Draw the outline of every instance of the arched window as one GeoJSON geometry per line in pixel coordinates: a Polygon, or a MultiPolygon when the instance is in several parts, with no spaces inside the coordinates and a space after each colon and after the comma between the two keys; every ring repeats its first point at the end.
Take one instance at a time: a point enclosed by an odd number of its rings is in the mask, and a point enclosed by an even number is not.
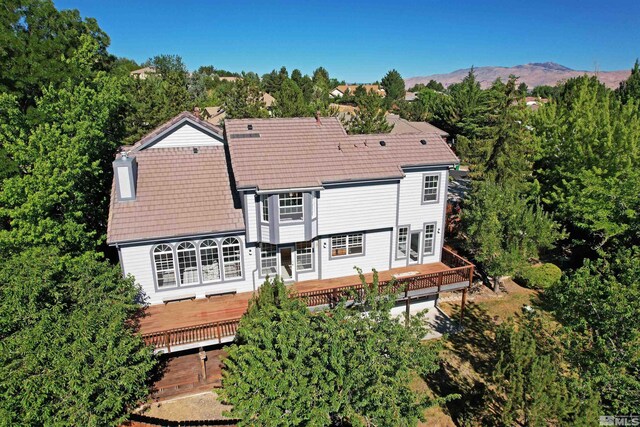
{"type": "Polygon", "coordinates": [[[221,279],[219,251],[216,241],[210,239],[202,241],[200,245],[200,253],[202,273],[203,282],[209,282],[219,280],[221,279]]]}
{"type": "Polygon", "coordinates": [[[166,244],[162,244],[155,247],[153,252],[158,288],[168,288],[177,286],[176,279],[172,247],[166,244]]]}
{"type": "Polygon", "coordinates": [[[179,276],[181,285],[186,285],[195,284],[199,282],[196,250],[194,244],[190,242],[183,242],[178,245],[176,250],[177,254],[179,276]]]}
{"type": "Polygon", "coordinates": [[[224,269],[224,275],[225,279],[242,277],[241,258],[241,248],[239,240],[236,238],[231,237],[225,239],[222,244],[222,249],[224,269]]]}

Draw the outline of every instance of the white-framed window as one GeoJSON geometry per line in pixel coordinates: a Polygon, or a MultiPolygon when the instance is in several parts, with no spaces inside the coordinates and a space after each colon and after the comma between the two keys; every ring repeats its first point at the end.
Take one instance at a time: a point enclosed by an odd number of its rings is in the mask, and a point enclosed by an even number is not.
{"type": "Polygon", "coordinates": [[[397,237],[397,258],[406,258],[407,254],[408,231],[408,227],[399,227],[397,237]]]}
{"type": "Polygon", "coordinates": [[[178,245],[176,250],[178,263],[179,280],[181,285],[187,285],[199,283],[198,270],[198,265],[195,245],[190,242],[183,242],[178,245]]]}
{"type": "Polygon", "coordinates": [[[279,212],[281,221],[299,221],[303,220],[303,194],[300,192],[291,192],[289,193],[285,193],[279,194],[279,212]]]}
{"type": "Polygon", "coordinates": [[[439,175],[435,174],[425,174],[423,180],[423,203],[434,202],[438,200],[439,180],[439,175]]]}
{"type": "Polygon", "coordinates": [[[262,206],[262,221],[265,222],[269,222],[269,212],[268,199],[268,195],[261,195],[260,198],[262,206]]]}
{"type": "Polygon", "coordinates": [[[364,251],[363,242],[364,241],[362,232],[357,234],[341,235],[331,237],[331,257],[337,257],[363,254],[364,251]]]}
{"type": "Polygon", "coordinates": [[[216,240],[208,239],[201,242],[200,247],[200,253],[202,276],[203,282],[209,282],[216,281],[221,279],[219,250],[216,240]]]}
{"type": "Polygon", "coordinates": [[[261,262],[260,267],[262,276],[268,276],[266,275],[275,276],[277,273],[277,250],[276,246],[268,243],[261,243],[260,248],[260,258],[261,262]]]}
{"type": "Polygon", "coordinates": [[[176,276],[175,274],[174,257],[172,247],[166,244],[160,244],[154,248],[153,253],[158,288],[169,288],[177,286],[176,276]]]}
{"type": "Polygon", "coordinates": [[[424,237],[424,255],[431,255],[434,253],[435,243],[435,231],[436,223],[425,224],[424,237]]]}
{"type": "Polygon", "coordinates": [[[228,237],[222,243],[222,248],[224,275],[225,279],[242,277],[241,254],[241,248],[239,240],[233,237],[228,237]]]}
{"type": "Polygon", "coordinates": [[[312,270],[313,268],[313,242],[297,242],[296,245],[296,269],[298,272],[312,270]]]}

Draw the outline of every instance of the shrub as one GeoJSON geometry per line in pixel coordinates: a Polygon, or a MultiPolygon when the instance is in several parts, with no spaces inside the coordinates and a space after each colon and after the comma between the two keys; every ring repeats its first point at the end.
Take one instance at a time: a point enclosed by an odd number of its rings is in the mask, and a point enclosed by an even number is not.
{"type": "Polygon", "coordinates": [[[560,281],[562,274],[562,269],[551,263],[545,263],[537,266],[528,266],[521,269],[516,278],[517,281],[524,286],[536,289],[544,289],[557,283],[560,281]]]}

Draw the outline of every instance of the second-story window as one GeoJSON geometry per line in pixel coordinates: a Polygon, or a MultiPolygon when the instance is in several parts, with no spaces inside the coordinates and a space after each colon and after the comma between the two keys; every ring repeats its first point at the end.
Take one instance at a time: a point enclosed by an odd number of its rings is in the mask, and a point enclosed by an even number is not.
{"type": "Polygon", "coordinates": [[[438,201],[439,177],[439,175],[428,174],[424,175],[423,190],[423,203],[429,203],[438,201]]]}
{"type": "Polygon", "coordinates": [[[262,206],[262,221],[265,222],[269,222],[269,215],[268,196],[263,194],[260,198],[262,206]]]}
{"type": "Polygon", "coordinates": [[[303,194],[300,192],[292,192],[290,193],[284,193],[279,195],[279,207],[280,221],[299,221],[303,220],[303,194]]]}

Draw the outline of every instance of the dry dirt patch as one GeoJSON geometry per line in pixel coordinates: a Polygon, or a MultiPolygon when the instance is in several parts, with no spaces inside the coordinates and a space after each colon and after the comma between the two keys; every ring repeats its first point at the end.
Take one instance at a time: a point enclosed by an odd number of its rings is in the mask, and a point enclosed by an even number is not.
{"type": "Polygon", "coordinates": [[[142,411],[143,415],[174,421],[193,420],[203,420],[224,419],[223,412],[230,410],[230,406],[222,404],[219,400],[216,392],[205,392],[199,394],[177,398],[151,404],[146,410],[142,411]]]}

